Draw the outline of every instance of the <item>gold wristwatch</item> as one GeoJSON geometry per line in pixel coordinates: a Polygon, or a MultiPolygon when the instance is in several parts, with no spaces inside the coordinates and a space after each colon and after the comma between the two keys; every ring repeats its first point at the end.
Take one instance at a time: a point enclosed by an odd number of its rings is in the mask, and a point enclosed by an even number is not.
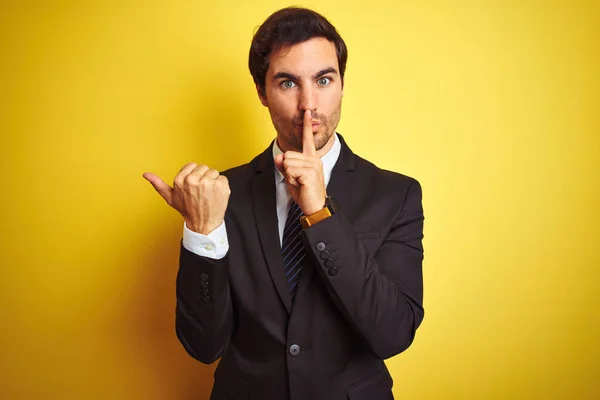
{"type": "Polygon", "coordinates": [[[332,198],[330,196],[326,196],[324,208],[312,214],[305,216],[300,216],[300,221],[303,228],[306,228],[312,226],[336,213],[337,209],[333,202],[332,198]]]}

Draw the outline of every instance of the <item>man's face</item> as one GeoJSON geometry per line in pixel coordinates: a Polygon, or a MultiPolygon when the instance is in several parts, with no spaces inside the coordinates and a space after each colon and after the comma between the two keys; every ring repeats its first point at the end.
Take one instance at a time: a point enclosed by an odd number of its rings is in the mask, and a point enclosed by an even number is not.
{"type": "Polygon", "coordinates": [[[283,151],[302,151],[303,117],[305,110],[312,110],[313,134],[318,155],[321,156],[329,150],[333,143],[333,136],[341,115],[342,83],[334,44],[323,38],[314,38],[305,42],[279,49],[271,53],[269,61],[269,68],[266,74],[264,97],[257,85],[262,104],[268,107],[277,135],[278,144],[283,151]]]}

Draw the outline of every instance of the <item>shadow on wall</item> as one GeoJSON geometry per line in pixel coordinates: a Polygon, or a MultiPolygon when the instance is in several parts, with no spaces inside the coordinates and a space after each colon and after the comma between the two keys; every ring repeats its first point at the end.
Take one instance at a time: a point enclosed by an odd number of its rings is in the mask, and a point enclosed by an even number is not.
{"type": "MultiPolygon", "coordinates": [[[[138,267],[137,283],[130,298],[130,302],[124,311],[130,328],[124,345],[128,354],[139,364],[134,368],[141,369],[143,375],[153,380],[149,385],[154,388],[152,399],[186,400],[191,399],[208,399],[213,385],[213,374],[218,362],[211,365],[204,365],[190,357],[176,338],[175,329],[175,284],[178,267],[179,251],[183,220],[174,210],[168,223],[163,225],[159,221],[148,231],[142,233],[139,257],[143,264],[138,267]]],[[[193,124],[204,149],[198,149],[198,156],[203,160],[194,160],[222,170],[247,162],[255,156],[257,141],[261,141],[259,148],[266,148],[268,143],[253,122],[251,113],[253,108],[251,104],[242,104],[236,96],[238,89],[222,71],[215,71],[214,82],[229,82],[226,86],[202,87],[197,109],[202,111],[192,116],[193,124]],[[232,161],[232,165],[224,165],[223,158],[232,161]]],[[[149,183],[141,179],[147,190],[153,190],[149,183]]],[[[168,183],[174,177],[163,177],[168,183]]],[[[156,193],[156,201],[163,201],[156,193]]],[[[147,215],[148,220],[153,220],[153,215],[147,215]]]]}

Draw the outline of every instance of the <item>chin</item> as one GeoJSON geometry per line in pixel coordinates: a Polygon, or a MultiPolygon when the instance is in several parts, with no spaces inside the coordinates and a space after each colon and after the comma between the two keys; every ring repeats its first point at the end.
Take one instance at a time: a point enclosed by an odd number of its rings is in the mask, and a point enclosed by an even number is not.
{"type": "Polygon", "coordinates": [[[328,144],[330,140],[333,140],[333,132],[332,134],[328,136],[327,132],[323,132],[322,134],[318,133],[317,132],[316,148],[318,152],[320,150],[328,144]]]}

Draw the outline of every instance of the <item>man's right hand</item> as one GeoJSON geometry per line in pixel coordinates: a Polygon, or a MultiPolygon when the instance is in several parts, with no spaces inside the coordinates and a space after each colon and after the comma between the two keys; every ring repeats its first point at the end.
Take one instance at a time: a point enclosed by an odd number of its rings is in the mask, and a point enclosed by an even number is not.
{"type": "Polygon", "coordinates": [[[223,221],[229,198],[231,192],[227,178],[205,165],[198,165],[194,163],[187,163],[180,171],[174,179],[173,188],[155,174],[147,172],[142,176],[151,183],[154,188],[165,201],[182,215],[185,220],[188,229],[206,235],[221,225],[223,221]]]}

